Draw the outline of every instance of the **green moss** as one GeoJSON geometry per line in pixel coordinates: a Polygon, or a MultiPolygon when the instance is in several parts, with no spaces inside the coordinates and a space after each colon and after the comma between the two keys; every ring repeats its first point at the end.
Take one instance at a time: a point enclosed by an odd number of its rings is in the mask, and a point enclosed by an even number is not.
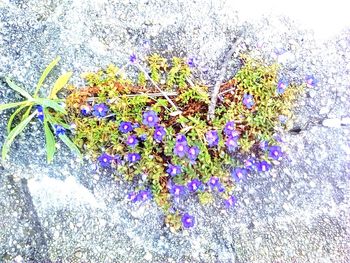
{"type": "MultiPolygon", "coordinates": [[[[174,58],[170,61],[156,54],[149,57],[146,62],[149,69],[151,82],[143,72],[139,73],[136,84],[119,74],[118,68],[111,66],[106,70],[87,74],[86,79],[89,87],[73,90],[67,98],[67,106],[69,114],[69,121],[77,125],[74,141],[81,149],[96,158],[104,152],[113,155],[125,156],[129,151],[140,153],[142,158],[138,163],[131,165],[117,165],[118,171],[122,172],[125,180],[131,180],[143,174],[147,180],[139,187],[151,189],[156,202],[166,211],[172,206],[172,198],[168,190],[169,182],[185,186],[192,179],[200,179],[204,185],[213,176],[218,177],[226,189],[221,195],[225,198],[231,194],[235,186],[229,171],[234,167],[243,165],[243,160],[252,155],[257,159],[266,159],[266,153],[259,148],[259,143],[263,140],[272,145],[277,144],[273,136],[279,123],[279,115],[284,115],[291,119],[293,103],[304,87],[291,84],[283,94],[277,94],[276,89],[278,81],[278,64],[269,65],[243,56],[244,65],[234,77],[221,86],[214,121],[207,121],[207,113],[209,102],[208,87],[199,82],[193,83],[187,80],[192,77],[190,69],[183,59],[174,58]],[[186,134],[189,146],[197,146],[201,151],[195,163],[174,155],[175,137],[179,133],[186,134]],[[147,110],[154,110],[160,118],[159,124],[166,128],[167,134],[161,143],[153,139],[154,129],[142,124],[142,113],[147,110]],[[125,143],[127,135],[119,132],[118,128],[121,121],[126,121],[140,125],[132,132],[138,136],[146,135],[146,140],[139,143],[135,149],[130,149],[125,143]],[[232,153],[226,149],[223,128],[228,121],[235,121],[235,129],[239,132],[238,149],[232,153]],[[105,102],[111,111],[105,118],[85,117],[80,114],[80,106],[105,102]],[[177,92],[177,96],[170,96],[182,113],[174,116],[168,101],[162,96],[151,96],[155,92],[159,93],[154,87],[152,81],[159,84],[160,88],[165,91],[177,92]],[[219,134],[219,142],[217,147],[208,147],[205,135],[209,130],[217,130],[219,134]],[[183,173],[172,178],[165,172],[170,163],[183,166],[183,173]],[[242,101],[245,94],[251,94],[254,99],[254,106],[247,108],[242,101]],[[160,83],[164,78],[166,82],[160,83]]],[[[198,196],[201,203],[205,204],[213,200],[213,193],[200,191],[198,196]]],[[[167,221],[176,228],[178,216],[168,215],[167,221]]]]}

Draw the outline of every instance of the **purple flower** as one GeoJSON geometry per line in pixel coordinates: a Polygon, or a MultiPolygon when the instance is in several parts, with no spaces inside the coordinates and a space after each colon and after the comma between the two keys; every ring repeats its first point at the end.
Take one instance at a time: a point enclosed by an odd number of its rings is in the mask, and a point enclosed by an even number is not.
{"type": "Polygon", "coordinates": [[[181,221],[182,221],[183,226],[186,228],[190,228],[194,226],[195,222],[195,221],[194,217],[190,215],[187,213],[185,213],[182,217],[181,221]]]}
{"type": "Polygon", "coordinates": [[[55,135],[57,136],[64,135],[66,130],[61,126],[56,124],[54,125],[55,135]]]}
{"type": "Polygon", "coordinates": [[[169,175],[174,176],[178,175],[182,173],[182,167],[179,165],[174,165],[170,164],[168,167],[168,169],[166,171],[169,175]]]}
{"type": "Polygon", "coordinates": [[[128,153],[127,156],[127,160],[131,163],[133,163],[137,162],[141,159],[141,155],[137,153],[128,153]]]}
{"type": "Polygon", "coordinates": [[[232,134],[235,130],[235,125],[234,121],[230,121],[226,123],[224,130],[225,135],[227,136],[231,136],[232,134]]]}
{"type": "Polygon", "coordinates": [[[151,46],[150,43],[151,42],[147,40],[143,40],[142,45],[145,50],[149,50],[151,46]]]}
{"type": "Polygon", "coordinates": [[[218,132],[215,130],[211,130],[206,133],[206,139],[208,143],[209,147],[213,147],[218,145],[219,139],[218,132]]]}
{"type": "Polygon", "coordinates": [[[131,192],[128,194],[128,198],[131,202],[135,203],[136,202],[138,198],[138,194],[135,192],[131,192]]]}
{"type": "Polygon", "coordinates": [[[116,154],[113,159],[116,164],[121,164],[122,162],[122,157],[120,155],[116,154]]]}
{"type": "Polygon", "coordinates": [[[187,189],[183,186],[181,185],[177,185],[175,184],[171,186],[170,189],[170,193],[176,197],[179,197],[185,194],[185,189],[187,189]]]}
{"type": "Polygon", "coordinates": [[[256,163],[254,159],[253,158],[249,158],[249,159],[244,160],[244,165],[246,169],[250,171],[254,170],[255,164],[256,163]]]}
{"type": "Polygon", "coordinates": [[[279,121],[283,124],[285,124],[288,119],[288,117],[284,115],[279,115],[278,120],[279,118],[279,121]]]}
{"type": "Polygon", "coordinates": [[[190,147],[187,152],[187,156],[190,160],[195,161],[197,159],[199,152],[200,154],[200,149],[196,146],[192,146],[194,147],[190,147]]]}
{"type": "Polygon", "coordinates": [[[93,115],[99,118],[106,116],[107,113],[109,109],[106,104],[102,103],[101,104],[97,104],[93,106],[93,115]]]}
{"type": "Polygon", "coordinates": [[[249,109],[251,109],[254,105],[254,99],[252,95],[248,94],[244,94],[243,99],[243,104],[249,109]]]}
{"type": "Polygon", "coordinates": [[[265,172],[269,170],[271,165],[267,162],[266,161],[262,161],[258,163],[257,164],[257,168],[259,172],[265,172]]]}
{"type": "Polygon", "coordinates": [[[243,168],[235,168],[231,173],[232,178],[237,182],[242,181],[240,180],[245,180],[247,175],[247,170],[243,168]]]}
{"type": "Polygon", "coordinates": [[[182,134],[178,134],[176,137],[176,142],[179,143],[187,143],[187,139],[185,135],[182,134]]]}
{"type": "Polygon", "coordinates": [[[194,179],[187,184],[188,189],[192,192],[196,192],[198,190],[202,187],[202,182],[197,179],[194,179]]]}
{"type": "Polygon", "coordinates": [[[192,57],[189,57],[187,61],[187,65],[188,64],[190,68],[193,68],[197,66],[197,63],[196,58],[192,57]]]}
{"type": "Polygon", "coordinates": [[[146,201],[152,198],[152,195],[150,190],[142,190],[138,193],[137,197],[137,201],[146,201]]]}
{"type": "Polygon", "coordinates": [[[113,157],[105,153],[101,153],[103,154],[98,157],[98,160],[101,167],[106,168],[110,167],[113,160],[113,157]]]}
{"type": "Polygon", "coordinates": [[[286,52],[286,50],[282,47],[278,47],[274,48],[274,53],[278,56],[279,56],[286,52]]]}
{"type": "Polygon", "coordinates": [[[264,151],[266,151],[268,148],[268,142],[266,141],[261,141],[259,144],[260,149],[264,151]]]}
{"type": "Polygon", "coordinates": [[[154,132],[153,137],[157,142],[161,142],[166,134],[166,131],[164,127],[162,126],[157,126],[154,132]]]}
{"type": "Polygon", "coordinates": [[[156,112],[152,111],[146,111],[145,113],[144,111],[143,118],[143,124],[149,126],[149,127],[153,127],[157,124],[158,120],[158,116],[157,116],[156,112]]]}
{"type": "Polygon", "coordinates": [[[90,114],[91,112],[91,106],[87,105],[83,105],[80,107],[81,113],[82,115],[86,116],[90,114]]]}
{"type": "Polygon", "coordinates": [[[119,127],[119,131],[123,133],[127,133],[133,130],[132,124],[129,122],[124,122],[124,121],[120,123],[119,127]]]}
{"type": "Polygon", "coordinates": [[[137,61],[137,57],[134,53],[130,55],[129,60],[131,63],[135,63],[137,61]]]}
{"type": "Polygon", "coordinates": [[[279,146],[271,146],[269,149],[269,158],[276,160],[280,160],[282,158],[282,154],[281,147],[279,146]]]}
{"type": "Polygon", "coordinates": [[[233,196],[228,197],[224,202],[226,207],[229,208],[234,207],[237,201],[235,197],[234,196],[233,196]]]}
{"type": "Polygon", "coordinates": [[[287,87],[288,87],[289,83],[287,81],[283,80],[279,80],[279,81],[277,85],[277,93],[279,94],[283,94],[287,87]]]}
{"type": "Polygon", "coordinates": [[[176,143],[174,149],[174,154],[175,154],[181,158],[185,156],[187,152],[188,148],[188,146],[186,142],[182,142],[180,143],[176,143]]]}
{"type": "Polygon", "coordinates": [[[145,134],[143,134],[139,136],[139,138],[141,141],[145,141],[147,139],[147,135],[145,134]]]}
{"type": "Polygon", "coordinates": [[[43,122],[44,120],[44,116],[43,107],[41,105],[37,105],[36,108],[37,116],[40,122],[43,122]]]}
{"type": "Polygon", "coordinates": [[[138,123],[134,123],[132,126],[133,129],[141,127],[140,126],[140,124],[138,123]]]}
{"type": "Polygon", "coordinates": [[[220,192],[223,192],[224,190],[223,186],[222,186],[218,177],[211,177],[207,183],[211,189],[213,189],[218,188],[216,189],[220,192]]]}
{"type": "Polygon", "coordinates": [[[226,141],[225,143],[227,148],[229,152],[234,152],[236,149],[238,145],[237,138],[230,136],[229,136],[226,141]]]}
{"type": "Polygon", "coordinates": [[[131,135],[129,136],[128,137],[126,143],[126,144],[132,148],[135,148],[139,141],[138,140],[136,135],[131,135]]]}
{"type": "Polygon", "coordinates": [[[306,83],[309,88],[315,87],[318,82],[314,76],[312,75],[307,75],[306,78],[306,83]]]}

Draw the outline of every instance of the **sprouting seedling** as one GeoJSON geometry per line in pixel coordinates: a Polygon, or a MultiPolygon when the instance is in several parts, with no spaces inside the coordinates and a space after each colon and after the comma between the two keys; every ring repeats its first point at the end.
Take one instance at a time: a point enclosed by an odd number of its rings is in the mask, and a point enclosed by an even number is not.
{"type": "MultiPolygon", "coordinates": [[[[46,78],[59,61],[61,57],[58,57],[48,65],[41,76],[32,95],[22,88],[13,82],[10,78],[6,77],[5,80],[11,89],[19,93],[25,100],[19,102],[3,104],[0,105],[0,111],[2,111],[13,108],[17,108],[10,117],[7,124],[7,133],[8,133],[2,148],[2,160],[6,159],[11,146],[14,140],[25,128],[35,116],[38,116],[38,120],[43,121],[46,141],[47,160],[49,164],[53,159],[54,154],[56,150],[54,133],[53,135],[52,129],[56,131],[57,127],[70,128],[67,124],[58,119],[55,115],[58,113],[64,115],[68,114],[62,104],[65,100],[57,98],[57,93],[67,84],[73,72],[68,72],[60,76],[56,81],[46,98],[42,98],[38,96],[40,90],[46,78]],[[20,119],[20,122],[13,128],[13,122],[18,115],[23,112],[25,112],[20,119]],[[33,110],[34,107],[38,107],[37,108],[33,110]]],[[[63,131],[55,134],[75,153],[80,154],[79,150],[63,131]]]]}

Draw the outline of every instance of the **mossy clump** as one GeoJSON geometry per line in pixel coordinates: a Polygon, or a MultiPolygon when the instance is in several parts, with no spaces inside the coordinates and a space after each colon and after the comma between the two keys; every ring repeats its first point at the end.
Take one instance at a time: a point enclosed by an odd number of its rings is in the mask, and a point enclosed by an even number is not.
{"type": "Polygon", "coordinates": [[[232,196],[235,185],[250,173],[263,172],[268,170],[272,160],[278,160],[283,156],[274,136],[276,126],[280,125],[280,116],[291,117],[292,104],[296,97],[302,90],[304,86],[290,85],[278,80],[278,64],[268,65],[246,57],[242,57],[243,66],[234,77],[221,85],[214,120],[207,120],[207,113],[210,100],[207,86],[194,80],[189,66],[184,59],[175,57],[170,61],[158,55],[152,55],[145,61],[146,69],[137,64],[140,71],[136,82],[126,78],[120,69],[111,64],[107,69],[85,75],[88,86],[81,88],[70,87],[70,93],[66,100],[68,115],[67,122],[74,123],[76,128],[73,138],[74,143],[84,152],[93,158],[98,160],[102,167],[109,169],[113,175],[133,183],[136,190],[129,195],[131,202],[144,201],[152,197],[168,213],[167,222],[179,229],[179,213],[172,214],[174,201],[190,194],[197,194],[199,201],[204,204],[209,203],[216,191],[222,196],[227,206],[233,206],[235,200],[232,196]]]}

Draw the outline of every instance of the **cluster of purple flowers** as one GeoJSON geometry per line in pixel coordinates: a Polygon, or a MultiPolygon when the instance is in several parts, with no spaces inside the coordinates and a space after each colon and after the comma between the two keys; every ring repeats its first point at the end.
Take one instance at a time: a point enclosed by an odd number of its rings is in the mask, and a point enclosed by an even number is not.
{"type": "Polygon", "coordinates": [[[225,190],[221,183],[220,184],[220,179],[217,177],[211,177],[207,183],[210,189],[213,190],[217,189],[219,192],[223,192],[225,190]]]}
{"type": "MultiPolygon", "coordinates": [[[[110,168],[113,162],[117,164],[120,164],[122,161],[122,157],[119,155],[117,155],[113,156],[106,153],[102,153],[98,158],[98,161],[101,167],[104,168],[110,168]]],[[[129,153],[126,155],[126,159],[130,164],[135,163],[141,160],[141,155],[138,153],[129,153]]]]}
{"type": "Polygon", "coordinates": [[[186,156],[189,160],[195,162],[200,152],[200,150],[197,146],[193,146],[191,147],[188,145],[186,136],[182,134],[178,134],[176,137],[176,141],[173,152],[175,152],[173,153],[181,158],[182,158],[186,156]]]}
{"type": "Polygon", "coordinates": [[[136,203],[134,202],[140,201],[144,202],[151,199],[152,198],[152,194],[150,190],[148,189],[144,189],[146,190],[141,190],[138,192],[132,192],[128,194],[128,198],[131,202],[136,203]]]}
{"type": "Polygon", "coordinates": [[[224,132],[226,136],[226,139],[225,144],[229,152],[233,152],[237,149],[238,145],[239,134],[238,131],[235,130],[235,125],[234,121],[231,121],[227,122],[224,128],[224,132]]]}

